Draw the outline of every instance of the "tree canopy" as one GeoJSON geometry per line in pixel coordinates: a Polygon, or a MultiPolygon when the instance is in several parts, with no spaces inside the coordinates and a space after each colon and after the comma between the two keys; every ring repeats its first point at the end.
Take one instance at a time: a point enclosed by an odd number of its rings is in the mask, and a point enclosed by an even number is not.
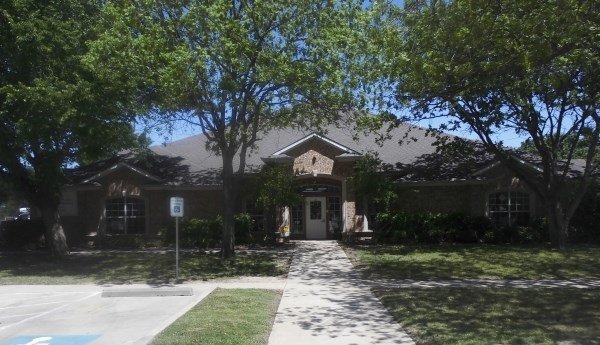
{"type": "Polygon", "coordinates": [[[308,126],[316,128],[336,120],[340,112],[356,109],[355,105],[365,101],[360,94],[360,77],[361,45],[369,44],[360,28],[370,20],[359,1],[260,0],[240,1],[213,0],[200,2],[185,0],[169,1],[123,1],[109,1],[103,13],[106,31],[95,45],[93,62],[109,76],[134,80],[138,88],[135,98],[146,104],[153,114],[168,124],[177,119],[196,125],[208,139],[209,146],[223,158],[224,215],[223,256],[233,256],[233,210],[236,191],[234,176],[244,174],[246,155],[260,138],[260,133],[276,126],[308,126]]]}
{"type": "Polygon", "coordinates": [[[393,58],[396,62],[397,101],[411,109],[409,120],[442,118],[440,129],[468,128],[477,135],[486,148],[523,180],[545,204],[552,241],[556,246],[563,247],[569,221],[590,182],[590,177],[598,168],[593,159],[597,151],[600,129],[600,36],[598,32],[600,14],[598,1],[514,0],[503,1],[474,0],[407,2],[402,18],[401,41],[393,58]],[[540,174],[513,159],[512,151],[503,146],[501,135],[509,133],[529,139],[539,160],[540,174]],[[576,153],[585,159],[584,167],[578,179],[570,179],[576,153]]]}
{"type": "Polygon", "coordinates": [[[96,19],[99,13],[99,3],[95,1],[54,0],[50,1],[20,0],[8,0],[0,4],[0,136],[2,140],[0,151],[0,179],[7,181],[22,193],[30,203],[40,209],[47,230],[46,238],[52,252],[57,255],[66,254],[66,243],[57,209],[60,201],[60,192],[65,180],[65,168],[83,160],[94,159],[106,152],[121,149],[133,136],[131,123],[132,118],[127,111],[127,104],[118,85],[101,80],[85,61],[87,42],[95,37],[96,19]]]}
{"type": "Polygon", "coordinates": [[[362,160],[355,162],[353,174],[350,181],[354,187],[354,192],[360,197],[369,198],[373,200],[377,206],[379,210],[387,212],[390,209],[392,202],[398,197],[395,185],[389,178],[381,175],[381,160],[375,152],[368,152],[362,160]]]}

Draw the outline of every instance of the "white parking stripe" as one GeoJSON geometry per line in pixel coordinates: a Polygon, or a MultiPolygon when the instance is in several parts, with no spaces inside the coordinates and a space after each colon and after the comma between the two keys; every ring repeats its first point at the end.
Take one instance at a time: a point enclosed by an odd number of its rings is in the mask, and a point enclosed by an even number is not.
{"type": "Polygon", "coordinates": [[[62,292],[23,292],[7,293],[3,294],[6,295],[37,295],[44,294],[48,295],[49,294],[53,295],[68,294],[86,294],[89,292],[73,291],[66,291],[62,292]]]}
{"type": "Polygon", "coordinates": [[[26,314],[18,314],[9,316],[1,317],[0,316],[0,320],[3,319],[7,319],[19,317],[26,316],[35,315],[38,313],[30,313],[26,314]]]}
{"type": "Polygon", "coordinates": [[[77,303],[95,296],[99,295],[101,292],[96,292],[89,295],[79,299],[75,300],[70,303],[64,304],[60,306],[54,308],[47,311],[30,317],[22,320],[18,322],[14,323],[1,327],[0,326],[0,331],[2,331],[10,327],[22,324],[30,321],[35,319],[49,314],[67,307],[73,304],[77,303]]]}
{"type": "Polygon", "coordinates": [[[58,297],[64,297],[69,295],[78,294],[88,294],[91,292],[55,292],[57,293],[49,292],[44,292],[40,293],[4,293],[0,295],[0,305],[7,302],[12,303],[16,299],[15,295],[20,295],[31,296],[26,298],[19,298],[20,302],[41,299],[46,299],[58,297]]]}
{"type": "Polygon", "coordinates": [[[30,307],[46,305],[62,303],[67,303],[72,301],[70,300],[66,300],[62,301],[48,302],[42,303],[28,304],[15,306],[5,307],[0,307],[0,310],[10,309],[14,309],[30,307]]]}

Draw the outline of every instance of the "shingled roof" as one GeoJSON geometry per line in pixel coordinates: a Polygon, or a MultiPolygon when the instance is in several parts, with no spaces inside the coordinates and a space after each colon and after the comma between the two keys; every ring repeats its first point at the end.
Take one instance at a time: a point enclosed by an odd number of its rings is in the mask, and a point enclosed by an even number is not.
{"type": "MultiPolygon", "coordinates": [[[[426,129],[408,124],[401,124],[389,132],[390,139],[378,143],[378,138],[385,133],[384,129],[377,133],[356,131],[351,124],[338,124],[328,126],[318,133],[320,137],[330,140],[347,148],[353,153],[363,154],[370,151],[376,151],[385,165],[408,164],[416,161],[424,155],[436,153],[436,138],[429,134],[426,129]],[[398,141],[404,138],[404,143],[399,145],[398,141]]],[[[200,134],[166,144],[154,146],[150,148],[154,153],[161,155],[183,157],[182,163],[189,165],[192,170],[221,169],[221,157],[207,148],[205,135],[200,134]]],[[[305,129],[283,128],[269,131],[260,135],[256,147],[248,153],[245,171],[249,173],[259,171],[264,164],[263,158],[269,157],[288,146],[310,136],[314,131],[305,129]]]]}
{"type": "MultiPolygon", "coordinates": [[[[352,160],[368,152],[377,152],[382,162],[381,169],[392,174],[399,181],[447,181],[481,179],[482,175],[472,175],[495,162],[494,157],[486,152],[480,143],[445,134],[434,135],[427,129],[405,123],[402,123],[391,129],[385,128],[377,132],[357,131],[352,124],[341,124],[329,125],[318,133],[305,129],[286,128],[276,129],[260,134],[256,146],[247,153],[245,172],[250,174],[258,172],[266,162],[288,157],[286,149],[305,140],[321,140],[337,147],[341,153],[335,158],[352,160]],[[462,146],[457,150],[452,149],[453,145],[445,146],[441,151],[439,145],[440,139],[462,146]],[[382,136],[388,139],[381,141],[382,136]]],[[[108,169],[123,167],[132,169],[151,176],[160,184],[180,185],[212,186],[221,184],[220,178],[222,161],[220,156],[208,148],[206,136],[200,134],[165,144],[150,147],[150,151],[143,155],[128,153],[78,169],[72,174],[74,183],[91,183],[91,178],[108,169]]],[[[238,163],[237,159],[233,162],[235,171],[238,163]]]]}

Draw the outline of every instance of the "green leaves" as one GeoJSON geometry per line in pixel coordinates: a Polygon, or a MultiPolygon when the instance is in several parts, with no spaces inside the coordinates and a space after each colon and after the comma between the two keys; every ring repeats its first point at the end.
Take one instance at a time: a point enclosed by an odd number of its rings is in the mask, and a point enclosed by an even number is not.
{"type": "Polygon", "coordinates": [[[0,8],[0,44],[3,48],[0,52],[0,132],[5,144],[0,153],[0,172],[25,188],[27,175],[31,173],[42,186],[31,186],[30,194],[42,190],[57,192],[63,179],[61,168],[79,162],[83,159],[93,159],[122,148],[133,140],[133,132],[130,123],[132,119],[128,102],[123,96],[121,84],[114,80],[102,80],[86,61],[87,42],[94,38],[96,19],[99,9],[96,2],[59,0],[44,2],[24,0],[5,1],[0,8]]]}
{"type": "Polygon", "coordinates": [[[480,138],[488,151],[492,153],[527,184],[547,205],[554,244],[563,247],[568,223],[587,187],[589,179],[598,172],[598,164],[594,161],[600,138],[600,46],[598,1],[554,0],[510,0],[506,1],[474,0],[434,1],[424,6],[411,6],[405,13],[403,42],[398,46],[410,59],[399,59],[397,98],[399,104],[411,108],[412,112],[404,119],[415,120],[449,117],[448,123],[459,120],[480,138]],[[509,133],[528,139],[536,154],[541,174],[532,173],[519,164],[514,164],[511,159],[513,152],[503,147],[502,136],[509,133]],[[585,157],[585,167],[573,173],[571,163],[576,156],[585,157]],[[581,183],[566,183],[574,174],[581,178],[581,183]]]}
{"type": "Polygon", "coordinates": [[[181,0],[168,2],[150,1],[110,1],[103,11],[103,32],[98,41],[94,42],[90,61],[108,76],[114,71],[135,81],[138,93],[145,97],[139,99],[147,108],[160,110],[201,124],[201,128],[225,151],[236,151],[239,146],[251,145],[255,132],[270,124],[291,124],[319,123],[323,117],[334,118],[338,111],[352,108],[358,103],[354,93],[359,79],[354,72],[358,71],[359,55],[369,45],[362,30],[368,20],[359,3],[354,1],[266,1],[232,2],[221,0],[198,2],[181,0]],[[303,109],[301,117],[294,109],[303,109]]]}
{"type": "Polygon", "coordinates": [[[257,186],[257,204],[265,210],[270,210],[276,207],[297,205],[302,203],[302,198],[296,190],[295,178],[292,169],[287,165],[266,165],[261,172],[257,186]]]}
{"type": "MultiPolygon", "coordinates": [[[[491,147],[498,147],[497,134],[508,130],[528,135],[541,142],[544,135],[553,135],[559,138],[565,134],[578,132],[581,125],[594,129],[599,122],[600,96],[596,86],[600,63],[598,48],[600,44],[597,25],[600,16],[594,7],[598,2],[560,1],[505,1],[500,3],[486,0],[464,0],[449,2],[439,2],[434,6],[405,12],[405,33],[401,48],[410,58],[398,65],[399,84],[398,99],[403,105],[414,106],[411,117],[419,119],[444,115],[454,115],[467,124],[491,147]]],[[[545,148],[554,151],[559,145],[545,148]]]]}
{"type": "Polygon", "coordinates": [[[380,210],[385,211],[389,210],[391,203],[398,197],[396,190],[395,184],[387,178],[381,174],[381,161],[376,153],[367,153],[363,159],[355,163],[353,175],[350,179],[356,193],[359,197],[372,198],[380,209],[380,210]]]}

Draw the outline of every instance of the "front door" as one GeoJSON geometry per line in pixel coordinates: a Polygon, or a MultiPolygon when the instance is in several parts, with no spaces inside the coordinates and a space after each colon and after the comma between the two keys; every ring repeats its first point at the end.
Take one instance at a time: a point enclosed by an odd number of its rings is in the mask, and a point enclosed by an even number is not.
{"type": "Polygon", "coordinates": [[[305,197],[306,208],[306,239],[327,239],[326,230],[326,197],[305,197]]]}

